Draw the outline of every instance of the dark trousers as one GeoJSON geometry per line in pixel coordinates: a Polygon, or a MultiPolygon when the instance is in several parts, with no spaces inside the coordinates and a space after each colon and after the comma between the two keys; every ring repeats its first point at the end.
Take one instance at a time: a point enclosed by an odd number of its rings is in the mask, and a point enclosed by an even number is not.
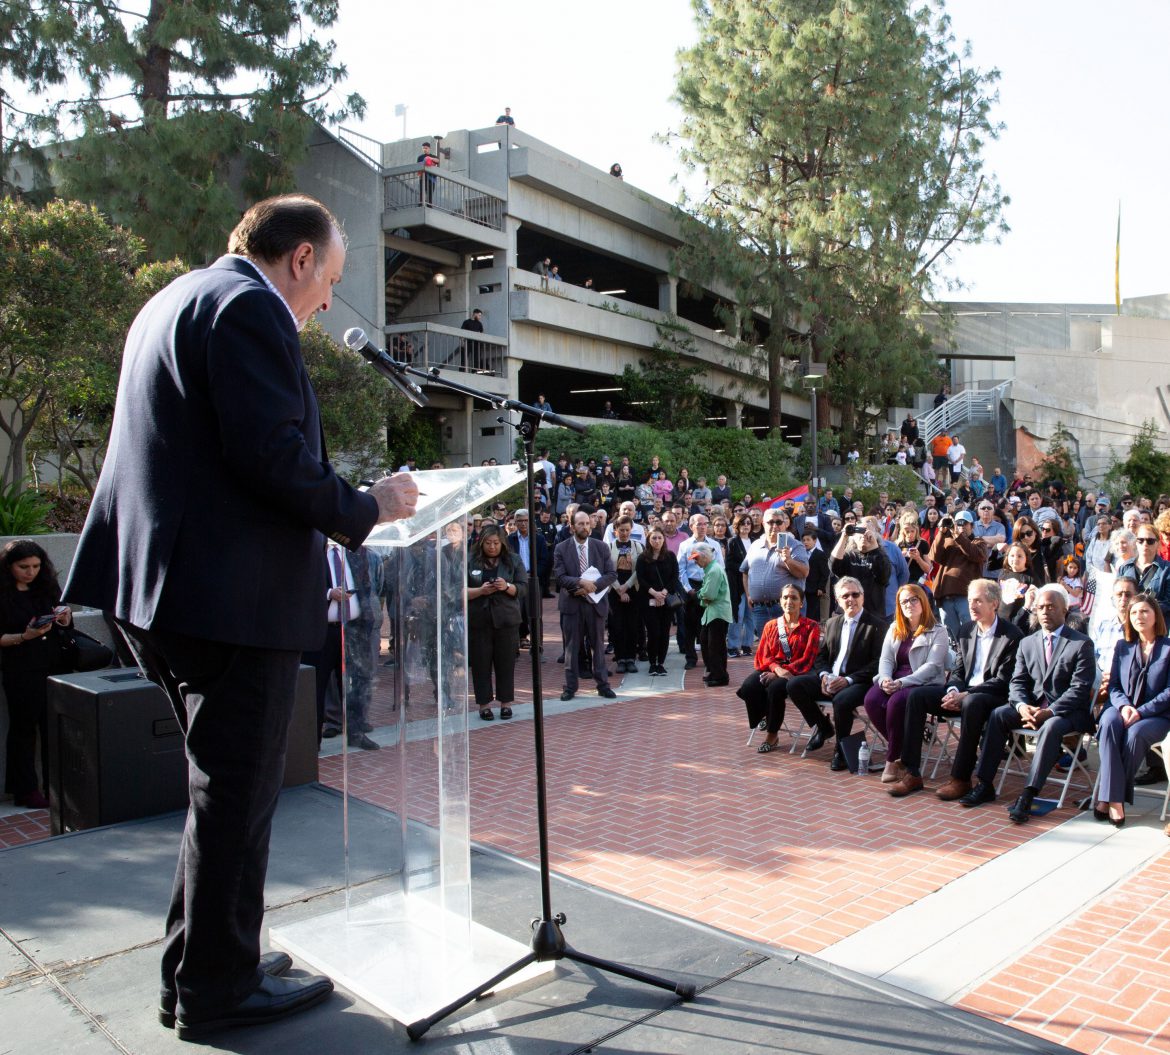
{"type": "Polygon", "coordinates": [[[1123,722],[1119,711],[1113,707],[1107,707],[1102,714],[1099,727],[1100,771],[1098,799],[1107,802],[1133,802],[1135,776],[1142,760],[1150,746],[1160,742],[1170,730],[1170,718],[1141,718],[1127,728],[1123,722]]]}
{"type": "Polygon", "coordinates": [[[722,619],[714,619],[702,625],[699,635],[703,661],[708,673],[709,685],[728,685],[726,637],[729,623],[722,619]]]}
{"type": "Polygon", "coordinates": [[[957,780],[969,781],[975,766],[981,738],[991,712],[1004,701],[1000,697],[971,692],[962,701],[959,712],[943,711],[941,701],[947,690],[945,686],[934,685],[915,688],[909,696],[906,706],[901,760],[909,772],[919,777],[927,713],[942,718],[961,716],[959,736],[950,775],[957,780]]]}
{"type": "Polygon", "coordinates": [[[637,597],[631,590],[629,602],[622,602],[616,592],[611,591],[609,598],[609,639],[613,646],[615,659],[632,661],[636,657],[638,629],[640,625],[639,604],[637,597]]]}
{"type": "Polygon", "coordinates": [[[823,701],[831,701],[833,714],[832,723],[833,732],[838,741],[851,734],[857,708],[862,706],[869,683],[857,682],[844,688],[830,698],[821,692],[821,678],[819,674],[811,673],[792,678],[788,684],[788,694],[809,725],[824,728],[826,719],[818,704],[823,701]]]}
{"type": "Polygon", "coordinates": [[[494,627],[488,626],[470,626],[468,636],[469,659],[477,708],[489,707],[493,699],[492,677],[494,670],[495,682],[494,698],[502,704],[511,704],[514,700],[514,675],[519,635],[519,627],[494,627]]]}
{"type": "Polygon", "coordinates": [[[701,631],[702,619],[702,608],[698,602],[697,588],[686,594],[686,603],[677,611],[681,612],[678,627],[678,646],[681,653],[685,656],[687,661],[697,661],[696,643],[701,631]]]}
{"type": "Polygon", "coordinates": [[[217,1012],[247,996],[261,981],[258,965],[271,823],[283,777],[286,744],[301,653],[245,647],[120,624],[145,674],[167,692],[184,733],[188,761],[190,803],[171,898],[162,963],[162,990],[177,995],[179,1014],[197,1017],[217,1012]]]}
{"type": "Polygon", "coordinates": [[[647,604],[642,608],[646,631],[646,648],[649,664],[660,666],[664,665],[669,643],[670,632],[675,610],[664,604],[655,608],[647,604]]]}
{"type": "Polygon", "coordinates": [[[341,624],[330,622],[327,626],[326,640],[321,650],[303,653],[303,663],[315,667],[318,745],[321,740],[323,728],[326,722],[326,707],[330,682],[334,684],[338,709],[336,715],[331,716],[334,723],[340,728],[341,708],[345,696],[342,678],[342,641],[341,624]]]}
{"type": "Polygon", "coordinates": [[[46,718],[47,712],[47,680],[51,673],[43,671],[3,671],[3,682],[7,703],[9,719],[6,753],[6,788],[16,797],[22,798],[38,790],[39,785],[46,785],[49,773],[46,718]],[[41,781],[37,778],[36,763],[38,731],[40,735],[41,781]]]}
{"type": "Polygon", "coordinates": [[[737,691],[737,695],[744,700],[747,711],[749,728],[755,729],[761,720],[767,719],[766,729],[769,735],[775,735],[782,726],[785,714],[788,691],[788,679],[781,677],[770,677],[766,686],[761,680],[761,671],[753,670],[745,679],[741,686],[737,691]]]}
{"type": "Polygon", "coordinates": [[[579,654],[582,642],[588,643],[592,657],[592,674],[599,688],[608,685],[608,672],[604,649],[605,620],[598,612],[596,606],[587,600],[574,599],[572,610],[562,613],[562,624],[566,637],[565,676],[565,690],[576,692],[579,686],[580,675],[579,654]]]}
{"type": "MultiPolygon", "coordinates": [[[[1023,722],[1014,706],[1010,704],[1004,704],[995,708],[990,715],[976,772],[979,781],[992,785],[999,766],[1005,755],[1008,733],[1023,727],[1023,722]]],[[[1041,726],[1027,780],[1026,786],[1035,792],[1040,790],[1063,750],[1062,737],[1077,730],[1071,720],[1054,715],[1041,726]]]]}

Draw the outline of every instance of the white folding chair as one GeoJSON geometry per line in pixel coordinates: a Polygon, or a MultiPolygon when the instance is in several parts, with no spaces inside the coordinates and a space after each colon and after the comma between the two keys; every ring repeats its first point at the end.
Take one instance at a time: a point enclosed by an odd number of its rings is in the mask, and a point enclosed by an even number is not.
{"type": "Polygon", "coordinates": [[[933,759],[933,767],[930,772],[930,779],[935,779],[943,762],[953,762],[954,756],[951,745],[957,745],[959,737],[960,716],[946,717],[927,715],[926,744],[922,765],[923,774],[930,767],[933,759]]]}
{"type": "MultiPolygon", "coordinates": [[[[1151,750],[1161,759],[1164,769],[1170,760],[1170,733],[1164,740],[1152,746],[1151,750]]],[[[1163,802],[1159,820],[1165,821],[1168,809],[1170,805],[1170,779],[1168,779],[1167,786],[1163,795],[1163,802]]],[[[1154,794],[1160,793],[1155,789],[1136,788],[1137,791],[1147,791],[1154,794]]]]}
{"type": "MultiPolygon", "coordinates": [[[[1057,783],[1061,789],[1056,808],[1062,807],[1070,789],[1074,786],[1090,795],[1095,787],[1096,775],[1089,769],[1087,748],[1091,740],[1091,734],[1072,732],[1062,738],[1062,742],[1072,761],[1067,771],[1062,773],[1055,765],[1046,778],[1044,784],[1057,783]],[[1083,747],[1087,755],[1083,761],[1079,756],[1083,747]]],[[[1012,738],[996,789],[997,794],[1001,793],[1008,777],[1018,767],[1025,776],[1029,768],[1029,748],[1033,748],[1042,729],[1021,728],[1012,731],[1012,738]]]]}

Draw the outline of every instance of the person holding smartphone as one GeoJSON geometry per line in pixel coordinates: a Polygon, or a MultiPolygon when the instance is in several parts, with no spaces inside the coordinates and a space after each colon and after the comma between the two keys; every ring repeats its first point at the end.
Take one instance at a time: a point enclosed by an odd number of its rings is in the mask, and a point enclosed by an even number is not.
{"type": "Polygon", "coordinates": [[[51,633],[54,625],[67,626],[73,621],[69,607],[59,604],[61,593],[54,567],[43,548],[31,540],[17,540],[7,543],[0,558],[0,661],[9,717],[6,758],[6,790],[12,793],[17,805],[41,810],[50,806],[43,787],[48,774],[47,729],[47,678],[67,670],[59,642],[51,633]],[[36,756],[38,731],[41,745],[41,782],[37,779],[36,756]]]}

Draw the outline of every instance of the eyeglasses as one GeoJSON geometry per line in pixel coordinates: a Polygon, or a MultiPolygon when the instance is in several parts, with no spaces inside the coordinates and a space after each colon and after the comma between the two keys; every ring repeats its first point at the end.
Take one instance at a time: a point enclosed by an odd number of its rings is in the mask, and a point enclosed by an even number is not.
{"type": "Polygon", "coordinates": [[[1145,536],[1138,536],[1135,541],[1140,544],[1156,545],[1158,540],[1154,538],[1145,536]]]}
{"type": "Polygon", "coordinates": [[[899,601],[899,604],[913,606],[921,604],[920,598],[912,595],[902,597],[899,601]]]}
{"type": "Polygon", "coordinates": [[[841,592],[838,596],[842,599],[857,598],[862,596],[861,591],[850,591],[848,592],[841,592]]]}
{"type": "Polygon", "coordinates": [[[780,519],[770,519],[764,522],[770,526],[778,526],[782,525],[784,521],[780,519]]]}

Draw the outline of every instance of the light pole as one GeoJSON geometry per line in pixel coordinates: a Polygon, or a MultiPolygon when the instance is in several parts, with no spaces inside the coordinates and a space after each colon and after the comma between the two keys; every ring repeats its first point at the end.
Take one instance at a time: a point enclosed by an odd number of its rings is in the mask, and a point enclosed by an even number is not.
{"type": "Polygon", "coordinates": [[[810,438],[811,442],[810,463],[810,501],[815,501],[815,490],[818,486],[818,454],[817,387],[824,377],[823,371],[817,372],[813,367],[802,379],[802,384],[810,393],[810,438]]]}

